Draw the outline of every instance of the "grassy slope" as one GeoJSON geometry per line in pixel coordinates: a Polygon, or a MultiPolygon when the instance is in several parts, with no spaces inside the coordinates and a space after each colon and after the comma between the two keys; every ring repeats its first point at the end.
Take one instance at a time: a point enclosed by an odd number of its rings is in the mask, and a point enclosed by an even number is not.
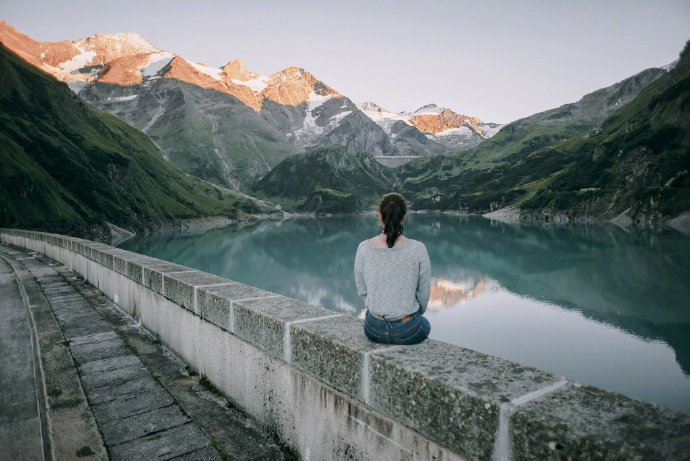
{"type": "Polygon", "coordinates": [[[374,204],[390,187],[393,177],[390,169],[380,164],[370,155],[363,153],[349,153],[344,145],[320,147],[304,154],[297,154],[284,160],[254,185],[254,192],[261,196],[281,204],[288,210],[328,213],[360,211],[374,204]]]}
{"type": "Polygon", "coordinates": [[[170,220],[206,216],[231,215],[254,210],[252,203],[238,196],[221,195],[215,188],[191,179],[165,162],[155,147],[146,136],[115,117],[95,110],[70,91],[68,87],[29,65],[4,48],[0,47],[0,139],[3,147],[0,151],[0,226],[24,227],[91,236],[103,235],[106,221],[131,229],[140,229],[170,220]]]}
{"type": "Polygon", "coordinates": [[[443,192],[455,188],[454,184],[458,178],[473,177],[467,170],[477,169],[484,170],[495,167],[504,167],[512,165],[534,152],[564,140],[584,135],[597,126],[621,104],[629,101],[637,95],[641,89],[665,73],[662,69],[648,69],[613,85],[588,94],[575,103],[571,103],[518,120],[503,127],[495,136],[476,147],[447,157],[434,157],[420,159],[398,168],[398,172],[410,189],[414,191],[427,207],[434,207],[434,200],[443,200],[443,192]]]}
{"type": "Polygon", "coordinates": [[[533,198],[522,204],[524,209],[544,209],[561,210],[580,215],[592,214],[612,217],[627,210],[630,216],[639,221],[652,221],[664,216],[671,216],[690,210],[690,46],[686,46],[676,67],[643,90],[635,100],[620,109],[603,123],[600,129],[587,138],[559,144],[535,156],[533,164],[546,157],[562,157],[564,165],[533,198]],[[586,197],[580,190],[587,188],[600,189],[586,192],[586,197]]]}
{"type": "Polygon", "coordinates": [[[169,78],[161,78],[131,87],[96,82],[80,92],[80,96],[95,107],[115,115],[142,130],[155,118],[155,122],[146,132],[165,154],[167,160],[182,170],[192,175],[226,187],[235,187],[252,181],[256,175],[264,173],[297,150],[287,142],[282,134],[259,114],[233,96],[169,78]],[[139,95],[130,101],[120,101],[120,96],[139,95]]]}
{"type": "Polygon", "coordinates": [[[471,150],[459,152],[454,156],[467,161],[467,166],[473,168],[486,168],[502,162],[513,163],[540,149],[564,140],[583,135],[599,125],[606,117],[614,112],[617,108],[633,99],[642,89],[665,73],[661,68],[648,69],[617,83],[585,95],[578,101],[529,116],[506,125],[495,136],[471,150]]]}
{"type": "Polygon", "coordinates": [[[480,170],[462,169],[461,158],[436,161],[430,159],[424,164],[409,165],[402,187],[419,208],[454,209],[483,212],[492,208],[513,205],[539,213],[544,210],[562,211],[574,218],[610,218],[628,209],[631,216],[639,220],[653,220],[685,211],[690,203],[688,192],[688,175],[690,156],[690,128],[689,55],[686,47],[676,68],[645,87],[633,101],[618,110],[604,121],[601,126],[583,137],[576,137],[530,153],[512,163],[502,162],[491,168],[480,170]],[[426,168],[432,169],[435,181],[430,181],[426,168]],[[601,190],[580,191],[594,187],[601,190]]]}

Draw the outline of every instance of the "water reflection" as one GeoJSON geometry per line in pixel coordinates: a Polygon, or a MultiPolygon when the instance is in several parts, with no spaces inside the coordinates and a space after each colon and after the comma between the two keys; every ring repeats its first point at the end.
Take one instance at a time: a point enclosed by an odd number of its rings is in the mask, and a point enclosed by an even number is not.
{"type": "Polygon", "coordinates": [[[484,293],[484,286],[487,280],[483,278],[476,281],[468,281],[456,282],[444,279],[436,280],[432,281],[428,309],[432,311],[440,311],[444,308],[451,308],[460,303],[464,303],[471,299],[479,296],[484,293]],[[472,288],[465,288],[470,285],[472,288]]]}
{"type": "MultiPolygon", "coordinates": [[[[543,368],[586,382],[690,411],[690,275],[690,239],[674,232],[624,231],[614,226],[594,226],[569,229],[499,224],[479,218],[425,215],[409,215],[404,234],[425,242],[432,262],[432,299],[429,309],[432,337],[543,368]]],[[[360,314],[364,305],[356,293],[352,272],[354,254],[358,243],[379,231],[375,216],[302,219],[233,226],[196,235],[140,239],[125,242],[122,247],[172,261],[354,315],[360,314]]]]}

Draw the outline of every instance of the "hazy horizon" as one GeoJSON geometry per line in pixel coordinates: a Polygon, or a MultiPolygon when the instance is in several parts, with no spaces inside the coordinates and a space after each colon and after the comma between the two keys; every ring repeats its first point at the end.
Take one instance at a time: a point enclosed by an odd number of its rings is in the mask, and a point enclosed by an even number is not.
{"type": "Polygon", "coordinates": [[[279,2],[116,2],[57,2],[2,0],[2,17],[9,25],[39,41],[77,40],[97,33],[136,32],[157,47],[217,68],[240,58],[249,70],[266,76],[290,66],[302,67],[355,102],[372,101],[393,112],[414,110],[431,102],[489,122],[508,122],[579,99],[583,95],[622,80],[650,67],[661,67],[675,60],[690,36],[690,1],[672,1],[549,2],[541,1],[476,3],[443,1],[421,6],[411,2],[353,2],[329,5],[311,1],[286,4],[279,2]]]}

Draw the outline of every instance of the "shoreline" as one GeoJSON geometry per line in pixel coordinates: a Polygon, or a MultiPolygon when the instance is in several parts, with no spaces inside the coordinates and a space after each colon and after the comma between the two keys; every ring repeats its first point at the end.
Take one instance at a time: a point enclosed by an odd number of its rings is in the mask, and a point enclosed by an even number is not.
{"type": "MultiPolygon", "coordinates": [[[[624,230],[632,228],[661,229],[670,229],[690,238],[690,211],[682,213],[675,217],[665,217],[654,223],[640,222],[620,219],[620,216],[613,219],[573,219],[564,215],[556,214],[553,219],[543,219],[533,213],[524,213],[519,208],[511,207],[506,207],[487,213],[476,213],[458,210],[408,210],[410,214],[468,217],[480,217],[505,224],[514,225],[571,226],[613,224],[624,230]]],[[[370,210],[352,213],[295,213],[282,210],[272,213],[251,214],[234,217],[216,216],[170,221],[147,229],[143,232],[135,233],[108,223],[111,230],[111,236],[103,241],[113,245],[118,245],[137,236],[194,235],[213,229],[241,223],[251,223],[268,220],[284,221],[291,219],[319,219],[341,217],[375,215],[376,210],[370,210]]]]}

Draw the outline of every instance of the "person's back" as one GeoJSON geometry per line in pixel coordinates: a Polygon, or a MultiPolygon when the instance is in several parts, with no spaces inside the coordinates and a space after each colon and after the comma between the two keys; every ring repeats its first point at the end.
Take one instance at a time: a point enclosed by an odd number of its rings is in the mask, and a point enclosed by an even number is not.
{"type": "Polygon", "coordinates": [[[402,236],[403,224],[406,217],[406,205],[403,198],[397,194],[388,194],[382,199],[379,216],[383,225],[383,233],[359,244],[355,259],[355,280],[359,295],[363,297],[367,311],[365,319],[365,332],[368,338],[377,342],[399,344],[412,344],[425,340],[431,330],[428,320],[422,317],[428,302],[430,290],[430,263],[426,247],[420,242],[402,236]]]}

